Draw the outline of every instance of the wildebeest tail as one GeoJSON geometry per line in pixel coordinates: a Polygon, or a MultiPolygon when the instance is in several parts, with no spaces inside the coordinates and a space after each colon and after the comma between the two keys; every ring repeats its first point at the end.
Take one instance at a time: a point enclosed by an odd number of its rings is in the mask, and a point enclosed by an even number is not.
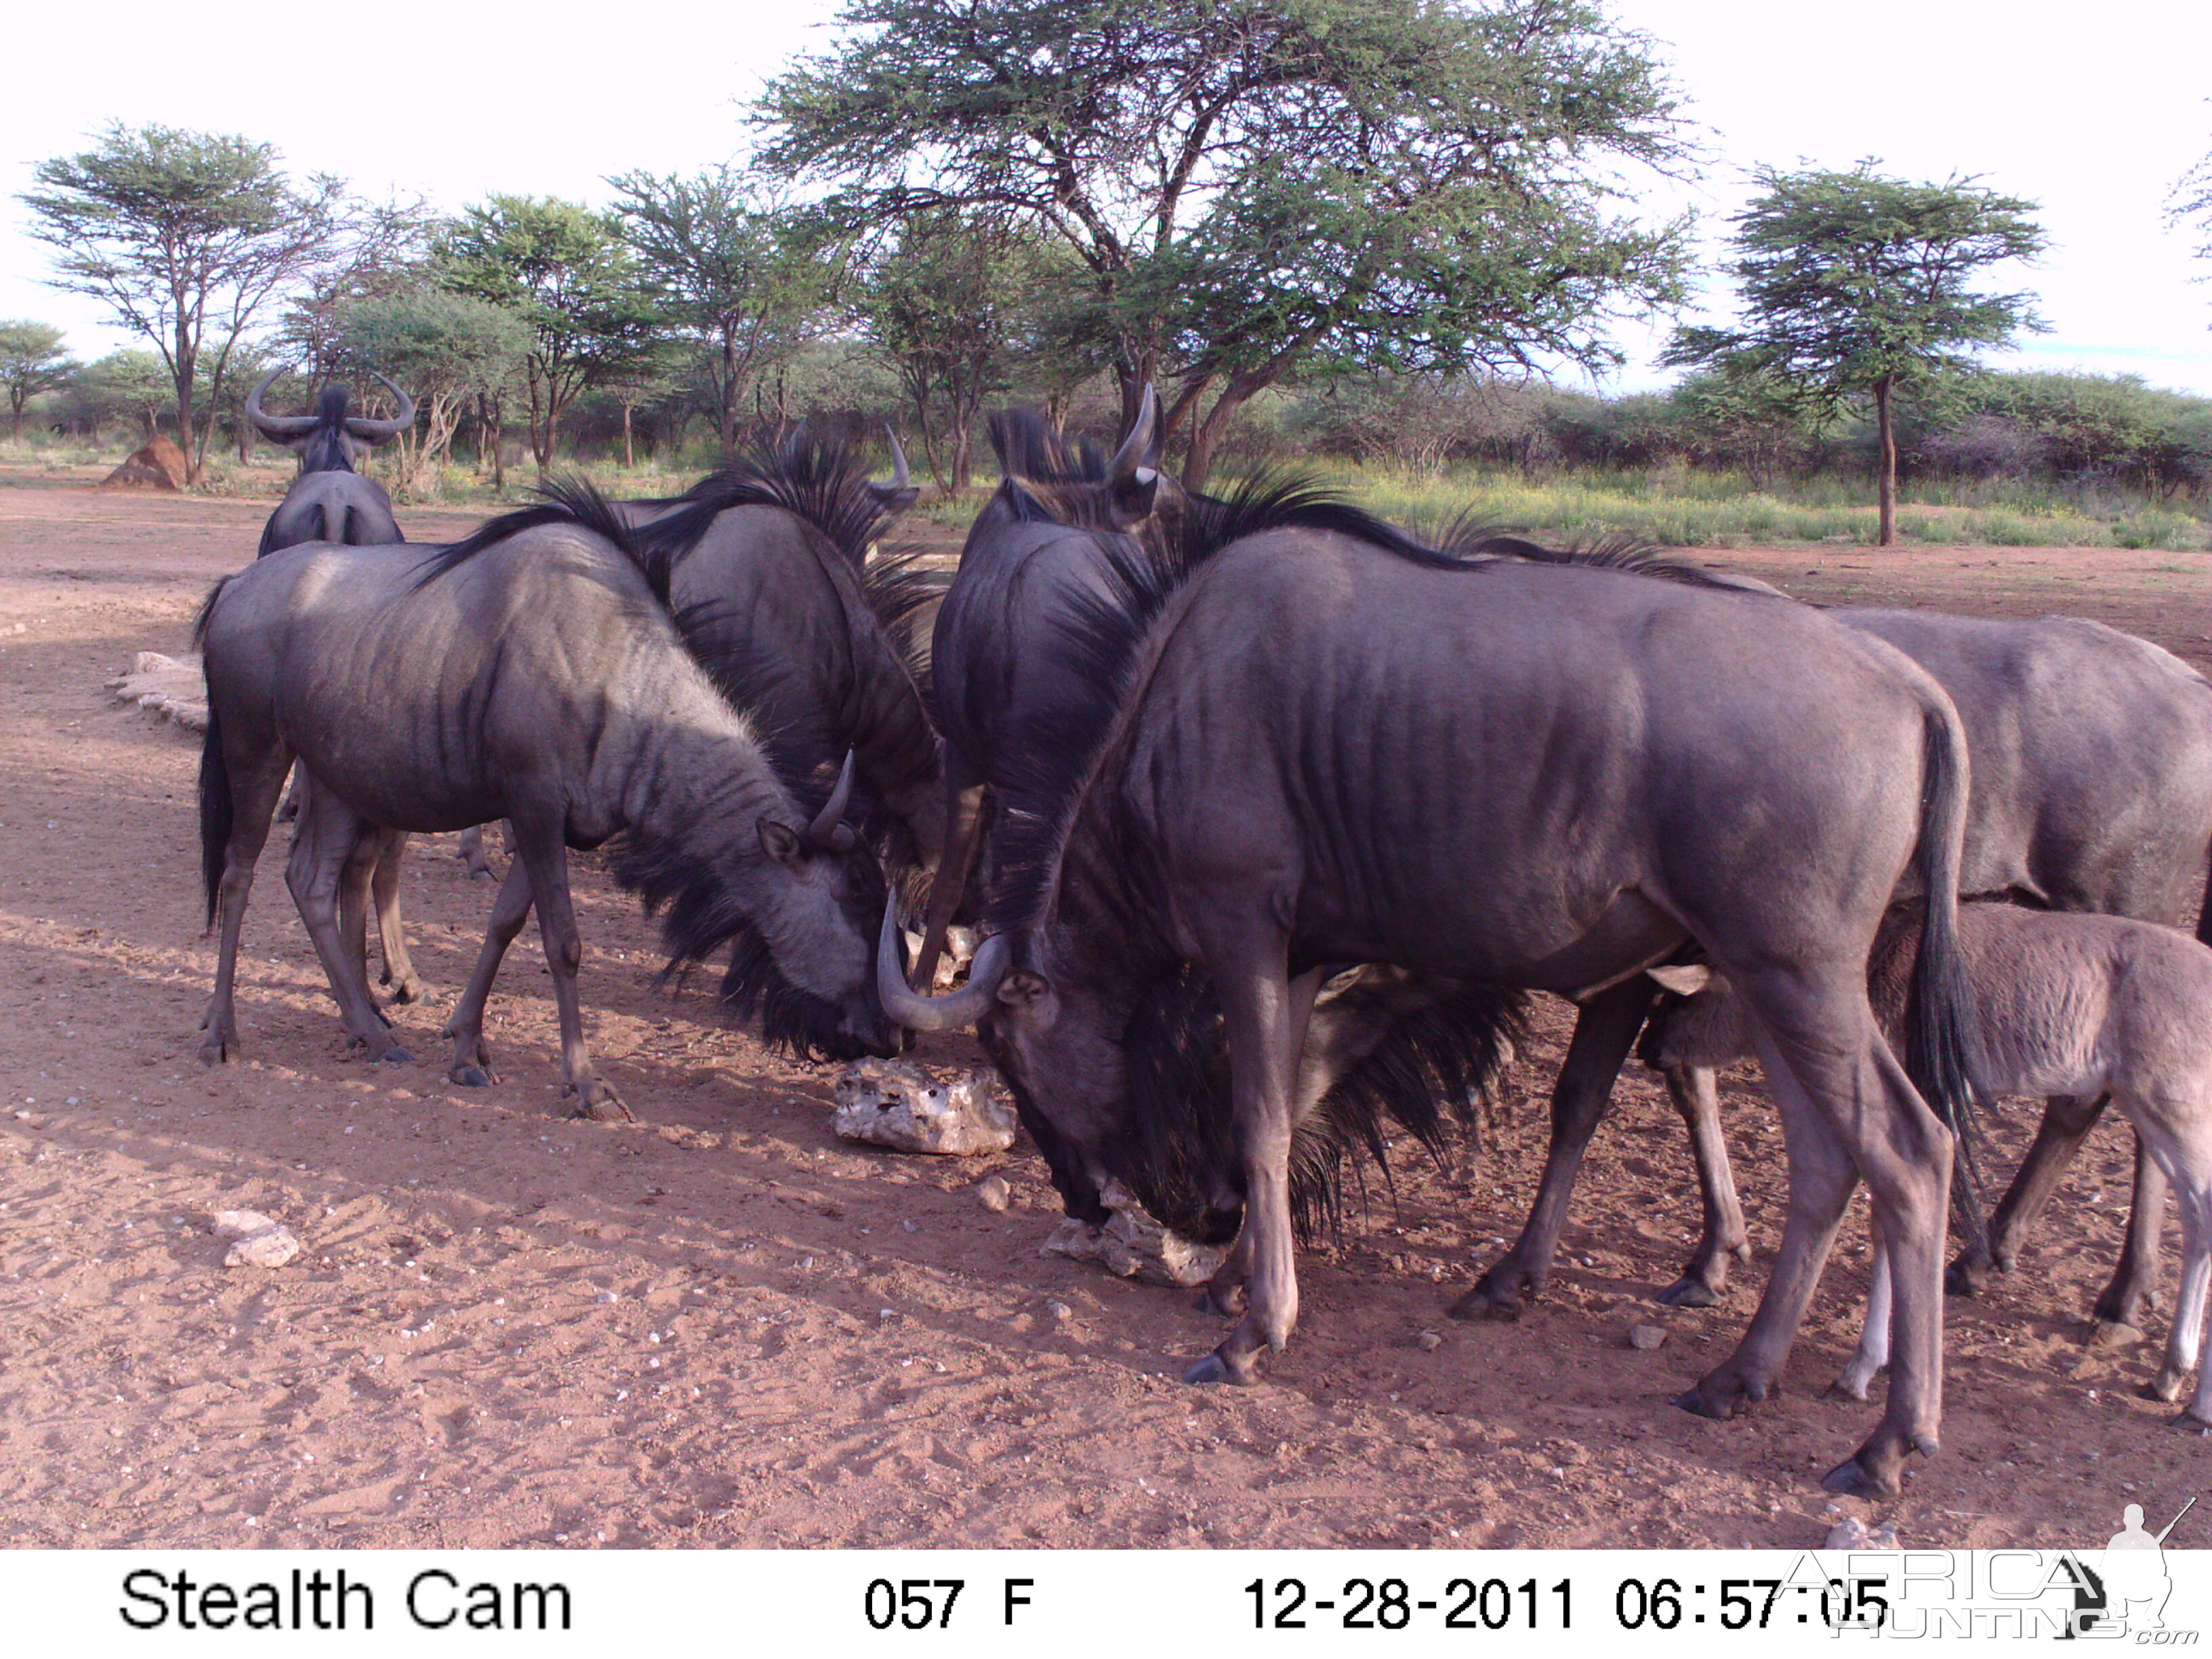
{"type": "Polygon", "coordinates": [[[1961,1172],[1960,1195],[1970,1236],[1978,1238],[1984,1229],[1978,1200],[1977,1105],[1989,1099],[1976,1003],[1956,932],[1959,878],[1967,787],[1963,733],[1948,705],[1930,706],[1923,715],[1923,794],[1916,865],[1926,896],[1926,920],[1911,978],[1906,1010],[1906,1070],[1914,1085],[1957,1138],[1961,1172]]]}
{"type": "Polygon", "coordinates": [[[210,697],[198,778],[198,791],[203,873],[207,901],[207,921],[211,927],[215,920],[233,826],[231,786],[223,754],[220,718],[210,697]]]}

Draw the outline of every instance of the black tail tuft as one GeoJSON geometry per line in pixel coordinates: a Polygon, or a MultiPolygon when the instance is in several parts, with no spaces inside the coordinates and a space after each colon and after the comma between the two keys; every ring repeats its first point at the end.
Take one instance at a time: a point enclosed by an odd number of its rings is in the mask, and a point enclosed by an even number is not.
{"type": "Polygon", "coordinates": [[[1985,1241],[1986,1225],[1981,1201],[1980,1144],[1984,1135],[1975,1109],[1991,1098],[1981,1042],[1977,1004],[1956,934],[1957,857],[1955,845],[1939,828],[1962,818],[1965,782],[1959,742],[1939,713],[1931,709],[1925,717],[1922,835],[1916,858],[1927,898],[1925,923],[1912,971],[1907,1004],[1905,1068],[1912,1084],[1957,1139],[1960,1206],[1969,1242],[1985,1241]]]}

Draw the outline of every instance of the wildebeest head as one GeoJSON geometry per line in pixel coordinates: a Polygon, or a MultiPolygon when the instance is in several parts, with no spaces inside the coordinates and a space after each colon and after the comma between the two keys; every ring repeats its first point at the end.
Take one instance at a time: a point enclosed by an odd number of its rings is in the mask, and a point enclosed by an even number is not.
{"type": "Polygon", "coordinates": [[[285,371],[280,368],[266,374],[248,393],[244,412],[264,437],[296,453],[301,473],[326,471],[350,472],[374,444],[389,440],[412,427],[416,412],[414,402],[405,392],[380,374],[375,375],[398,401],[398,412],[390,419],[381,420],[349,414],[349,398],[346,387],[334,385],[324,387],[315,415],[277,417],[264,411],[260,400],[269,386],[285,371]]]}

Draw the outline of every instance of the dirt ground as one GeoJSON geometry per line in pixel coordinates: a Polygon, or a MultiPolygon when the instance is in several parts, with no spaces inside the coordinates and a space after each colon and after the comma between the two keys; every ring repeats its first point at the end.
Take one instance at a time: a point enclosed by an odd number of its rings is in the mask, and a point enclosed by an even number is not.
{"type": "MultiPolygon", "coordinates": [[[[244,1063],[204,1070],[195,1033],[215,963],[202,923],[193,799],[198,740],[103,690],[138,649],[179,651],[207,586],[249,558],[267,502],[151,497],[18,475],[0,487],[0,1543],[99,1546],[1808,1547],[1837,1517],[1816,1476],[1857,1443],[1874,1408],[1820,1398],[1852,1341],[1866,1260],[1854,1221],[1774,1403],[1747,1421],[1705,1422],[1667,1401],[1732,1346],[1761,1284],[1780,1224],[1779,1132],[1749,1073],[1730,1076],[1725,1109],[1758,1253],[1719,1310],[1658,1308],[1698,1222],[1686,1148],[1662,1093],[1637,1068],[1593,1154],[1549,1293],[1518,1323],[1454,1323],[1446,1306],[1517,1229],[1533,1189],[1567,1010],[1553,1004],[1467,1167],[1440,1171],[1409,1152],[1342,1241],[1304,1255],[1303,1328],[1256,1389],[1192,1389],[1176,1377],[1218,1335],[1188,1297],[1038,1255],[1058,1205],[1034,1154],[938,1161],[852,1149],[830,1133],[830,1073],[775,1060],[721,1017],[701,982],[662,991],[652,926],[585,860],[586,1002],[596,1055],[641,1121],[613,1127],[561,1117],[553,1012],[534,936],[509,956],[489,1025],[504,1080],[475,1091],[444,1081],[440,1004],[394,1011],[417,1063],[376,1068],[350,1059],[273,852],[263,863],[240,963],[244,1063]],[[294,1228],[306,1252],[283,1269],[226,1268],[211,1213],[258,1208],[294,1228]],[[1012,1208],[993,1213],[975,1189],[993,1172],[1012,1183],[1012,1208]],[[1653,1352],[1626,1340],[1645,1322],[1668,1334],[1653,1352]]],[[[1881,1514],[1910,1546],[2096,1543],[2129,1500],[2167,1516],[2212,1474],[2212,1446],[2136,1395],[2155,1352],[2086,1347],[2083,1315],[2113,1257],[2128,1192],[2125,1129],[2096,1135],[2021,1270],[1979,1301],[1950,1304],[1946,1447],[1881,1514]]],[[[2212,556],[2035,550],[1815,548],[1709,556],[1811,597],[2097,617],[2212,662],[2212,556]]],[[[464,980],[490,899],[434,837],[417,845],[405,888],[417,963],[448,994],[464,980]]],[[[404,513],[410,538],[449,538],[467,518],[404,513]]],[[[943,1038],[925,1057],[979,1065],[972,1044],[943,1038]]]]}

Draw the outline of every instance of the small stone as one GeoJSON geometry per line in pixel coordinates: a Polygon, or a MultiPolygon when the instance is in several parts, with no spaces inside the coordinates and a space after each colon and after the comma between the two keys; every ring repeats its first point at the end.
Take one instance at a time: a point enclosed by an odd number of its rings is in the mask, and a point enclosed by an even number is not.
{"type": "Polygon", "coordinates": [[[1040,1254],[1098,1263],[1120,1278],[1139,1278],[1174,1287],[1194,1287],[1208,1282],[1227,1253],[1224,1249],[1197,1245],[1164,1228],[1144,1213],[1133,1195],[1116,1181],[1105,1182],[1100,1196],[1111,1213],[1104,1227],[1094,1227],[1074,1217],[1062,1222],[1040,1248],[1040,1254]]]}
{"type": "Polygon", "coordinates": [[[238,1237],[225,1256],[225,1267],[252,1267],[271,1269],[284,1267],[301,1252],[301,1243],[285,1226],[272,1223],[269,1226],[238,1237]]]}
{"type": "Polygon", "coordinates": [[[237,1239],[270,1229],[279,1225],[272,1218],[258,1212],[248,1210],[224,1210],[215,1212],[211,1229],[218,1237],[237,1239]]]}
{"type": "Polygon", "coordinates": [[[17,1110],[15,1116],[32,1130],[41,1130],[48,1126],[48,1119],[43,1115],[33,1110],[17,1110]]]}
{"type": "Polygon", "coordinates": [[[985,1178],[976,1188],[977,1196],[983,1207],[994,1213],[1003,1212],[1008,1209],[1012,1197],[1011,1185],[1001,1176],[993,1175],[985,1178]]]}
{"type": "Polygon", "coordinates": [[[1827,1534],[1823,1547],[1829,1550],[1845,1551],[1865,1550],[1894,1551],[1899,1547],[1893,1525],[1887,1523],[1871,1528],[1856,1516],[1849,1516],[1832,1528],[1827,1534]]]}
{"type": "Polygon", "coordinates": [[[1048,1300],[1045,1305],[1047,1313],[1055,1324],[1065,1324],[1073,1317],[1072,1306],[1055,1298],[1048,1300]]]}
{"type": "Polygon", "coordinates": [[[1632,1348],[1645,1352],[1656,1351],[1664,1344],[1668,1337],[1668,1331],[1663,1328],[1646,1322],[1632,1327],[1628,1334],[1628,1342],[1632,1348]]]}
{"type": "Polygon", "coordinates": [[[1425,1352],[1433,1352],[1442,1345],[1443,1340],[1439,1334],[1432,1330],[1422,1330],[1416,1339],[1417,1346],[1425,1352]]]}

